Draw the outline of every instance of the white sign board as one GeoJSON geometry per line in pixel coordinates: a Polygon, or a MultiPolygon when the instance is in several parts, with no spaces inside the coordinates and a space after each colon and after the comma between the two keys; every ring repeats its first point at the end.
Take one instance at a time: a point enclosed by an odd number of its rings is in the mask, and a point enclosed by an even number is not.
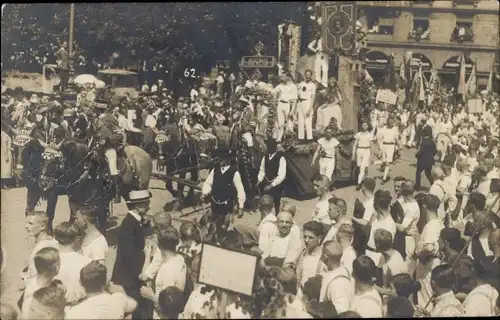
{"type": "Polygon", "coordinates": [[[258,257],[251,254],[235,251],[208,244],[203,244],[201,255],[198,282],[204,284],[216,287],[230,291],[250,296],[252,295],[258,260],[258,257]]]}
{"type": "Polygon", "coordinates": [[[389,103],[387,104],[395,105],[397,101],[397,94],[387,89],[379,89],[378,91],[377,89],[376,102],[380,102],[389,103]]]}
{"type": "Polygon", "coordinates": [[[482,99],[468,99],[467,104],[469,114],[470,113],[483,113],[484,109],[483,106],[482,99]]]}

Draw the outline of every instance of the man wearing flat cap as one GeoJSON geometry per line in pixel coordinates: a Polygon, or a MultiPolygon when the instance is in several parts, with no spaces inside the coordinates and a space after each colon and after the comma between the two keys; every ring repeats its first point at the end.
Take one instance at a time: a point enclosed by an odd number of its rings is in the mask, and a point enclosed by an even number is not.
{"type": "Polygon", "coordinates": [[[216,225],[217,232],[226,230],[231,223],[231,216],[233,212],[234,202],[238,201],[238,217],[242,217],[244,205],[246,200],[246,196],[239,171],[236,166],[231,166],[231,154],[230,150],[224,150],[220,149],[213,155],[220,159],[220,163],[216,164],[215,168],[211,170],[207,178],[202,187],[202,196],[205,201],[210,199],[211,205],[211,213],[216,225]]]}
{"type": "MultiPolygon", "coordinates": [[[[113,109],[111,105],[102,104],[98,104],[97,110],[98,116],[96,127],[96,132],[99,144],[105,151],[105,156],[108,162],[109,170],[115,190],[115,203],[121,203],[121,197],[119,191],[119,172],[117,166],[117,157],[116,148],[120,147],[123,141],[123,134],[117,119],[112,115],[113,109]]],[[[100,102],[106,102],[105,100],[100,102]]]]}

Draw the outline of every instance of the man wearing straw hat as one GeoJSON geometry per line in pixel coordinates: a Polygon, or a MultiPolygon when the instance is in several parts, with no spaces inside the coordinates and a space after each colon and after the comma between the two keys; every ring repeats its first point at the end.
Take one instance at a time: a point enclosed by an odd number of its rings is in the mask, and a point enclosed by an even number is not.
{"type": "Polygon", "coordinates": [[[136,190],[130,192],[128,197],[127,204],[129,210],[126,216],[123,220],[118,230],[117,253],[112,275],[111,280],[114,284],[122,286],[128,296],[136,300],[138,304],[137,308],[132,315],[132,319],[145,319],[150,318],[150,306],[147,300],[141,297],[140,290],[142,284],[139,278],[145,262],[145,258],[150,256],[150,252],[146,252],[144,227],[147,225],[145,217],[146,213],[150,210],[150,202],[151,194],[149,190],[136,190]]]}

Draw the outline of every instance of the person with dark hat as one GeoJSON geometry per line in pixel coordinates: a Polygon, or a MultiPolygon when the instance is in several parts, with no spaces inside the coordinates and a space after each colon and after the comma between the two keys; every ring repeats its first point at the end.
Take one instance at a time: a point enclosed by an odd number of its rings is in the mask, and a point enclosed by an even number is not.
{"type": "Polygon", "coordinates": [[[145,252],[145,231],[144,229],[147,224],[144,218],[149,209],[151,194],[150,190],[136,190],[130,192],[127,202],[129,210],[126,216],[123,220],[118,230],[117,254],[111,278],[113,284],[122,286],[128,296],[133,297],[139,305],[132,315],[132,319],[146,319],[151,318],[151,304],[145,299],[141,298],[141,288],[142,284],[139,277],[143,269],[146,257],[151,255],[145,252]]]}
{"type": "Polygon", "coordinates": [[[421,185],[421,177],[423,171],[432,186],[433,180],[431,174],[431,170],[434,163],[434,158],[437,152],[436,144],[432,138],[432,131],[430,127],[424,127],[421,132],[422,139],[419,145],[419,149],[416,155],[417,159],[416,179],[415,180],[416,184],[415,189],[420,191],[421,185]]]}
{"type": "Polygon", "coordinates": [[[277,152],[277,141],[273,138],[269,138],[265,141],[267,149],[267,154],[262,158],[258,175],[258,185],[262,193],[271,195],[273,198],[276,214],[280,211],[280,207],[283,188],[283,183],[286,177],[287,171],[287,167],[286,160],[281,152],[277,152]]]}
{"type": "MultiPolygon", "coordinates": [[[[121,203],[121,198],[119,188],[119,172],[117,166],[117,157],[116,148],[120,147],[123,141],[123,134],[117,119],[112,114],[113,111],[112,106],[100,103],[96,107],[101,111],[96,111],[99,113],[96,125],[96,132],[98,139],[99,145],[105,149],[105,156],[108,162],[109,170],[115,190],[115,203],[121,203]]],[[[99,102],[107,102],[102,100],[99,102]]]]}
{"type": "Polygon", "coordinates": [[[211,203],[212,218],[214,219],[216,227],[218,231],[223,231],[229,227],[231,216],[234,207],[234,203],[237,199],[238,205],[238,217],[242,217],[244,205],[246,200],[246,196],[240,174],[236,166],[231,166],[231,154],[230,150],[225,150],[219,149],[213,156],[220,159],[220,163],[216,164],[215,168],[211,170],[207,178],[202,187],[202,196],[205,201],[210,197],[211,203]]]}

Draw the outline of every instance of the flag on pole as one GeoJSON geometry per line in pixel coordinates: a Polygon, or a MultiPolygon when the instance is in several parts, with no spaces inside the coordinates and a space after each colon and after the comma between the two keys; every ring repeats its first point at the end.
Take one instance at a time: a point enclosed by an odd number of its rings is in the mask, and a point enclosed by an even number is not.
{"type": "Polygon", "coordinates": [[[471,98],[474,97],[477,91],[477,83],[476,66],[476,62],[474,62],[471,73],[468,80],[466,84],[466,96],[467,98],[471,98]]]}
{"type": "Polygon", "coordinates": [[[466,91],[466,82],[465,78],[466,76],[466,72],[465,67],[466,69],[465,63],[466,65],[464,53],[462,54],[459,59],[460,59],[459,70],[457,88],[457,94],[462,96],[465,97],[466,91]]]}
{"type": "Polygon", "coordinates": [[[431,105],[434,99],[434,92],[436,88],[437,76],[437,71],[436,69],[432,69],[430,77],[427,88],[429,89],[428,96],[428,105],[431,105]]]}
{"type": "Polygon", "coordinates": [[[418,70],[413,79],[411,91],[412,97],[412,102],[413,108],[417,108],[418,104],[419,106],[419,101],[425,101],[425,88],[423,79],[422,64],[420,64],[418,70]]]}
{"type": "Polygon", "coordinates": [[[491,66],[490,71],[487,85],[486,90],[489,94],[490,93],[493,91],[493,79],[494,73],[493,71],[495,63],[495,58],[492,65],[492,68],[491,66]]]}
{"type": "Polygon", "coordinates": [[[418,92],[419,96],[419,101],[424,101],[425,99],[425,93],[424,78],[424,74],[422,70],[422,64],[420,64],[419,69],[418,71],[420,80],[419,85],[418,92]]]}

